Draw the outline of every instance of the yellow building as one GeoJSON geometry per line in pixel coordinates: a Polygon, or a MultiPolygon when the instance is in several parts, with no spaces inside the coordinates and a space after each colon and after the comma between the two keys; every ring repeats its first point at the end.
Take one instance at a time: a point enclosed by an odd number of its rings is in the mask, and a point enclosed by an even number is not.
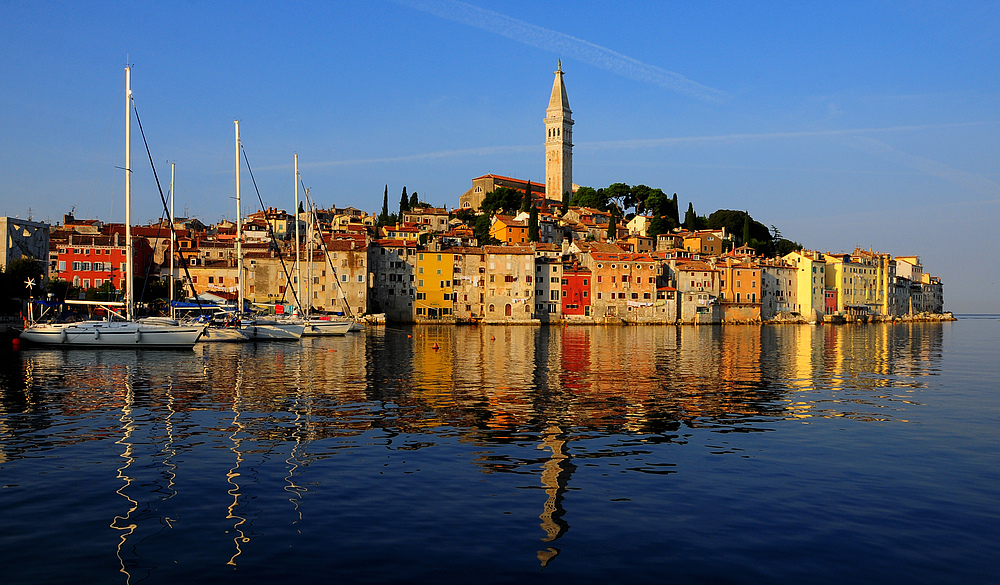
{"type": "Polygon", "coordinates": [[[881,313],[881,306],[884,300],[884,294],[880,294],[879,268],[875,259],[867,256],[853,256],[849,254],[826,254],[826,289],[836,291],[836,308],[838,313],[856,315],[871,315],[881,313]]]}
{"type": "Polygon", "coordinates": [[[451,318],[453,314],[453,277],[454,255],[450,253],[426,249],[416,253],[414,284],[415,295],[414,312],[416,321],[429,320],[437,320],[443,318],[451,318]]]}
{"type": "Polygon", "coordinates": [[[825,310],[826,262],[824,255],[816,251],[801,250],[787,254],[782,258],[798,269],[794,279],[795,296],[797,301],[791,310],[810,319],[820,319],[825,310]]]}

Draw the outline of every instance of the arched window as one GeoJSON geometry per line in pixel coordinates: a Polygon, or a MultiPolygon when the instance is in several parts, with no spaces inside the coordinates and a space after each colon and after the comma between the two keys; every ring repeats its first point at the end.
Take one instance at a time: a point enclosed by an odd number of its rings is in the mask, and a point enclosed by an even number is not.
{"type": "Polygon", "coordinates": [[[495,306],[492,304],[490,304],[488,308],[489,312],[495,312],[495,306]]]}

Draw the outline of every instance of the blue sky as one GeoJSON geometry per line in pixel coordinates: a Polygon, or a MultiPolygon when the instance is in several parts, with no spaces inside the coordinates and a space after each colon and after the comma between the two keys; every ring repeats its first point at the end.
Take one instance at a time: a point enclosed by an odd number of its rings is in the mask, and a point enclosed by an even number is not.
{"type": "MultiPolygon", "coordinates": [[[[598,188],[617,181],[663,188],[704,215],[721,208],[742,210],[810,248],[835,252],[861,247],[922,258],[926,270],[944,279],[947,309],[965,312],[1000,312],[997,271],[992,268],[1000,243],[1000,4],[993,2],[840,2],[813,6],[801,3],[519,2],[424,0],[312,3],[55,3],[2,1],[0,9],[0,213],[54,222],[74,208],[77,216],[123,221],[123,67],[132,64],[132,90],[164,189],[169,179],[169,161],[177,164],[177,211],[211,222],[234,217],[233,120],[240,119],[243,142],[266,205],[292,209],[292,153],[299,153],[301,177],[318,203],[379,211],[385,184],[394,208],[403,186],[434,205],[454,207],[473,177],[490,172],[543,181],[544,113],[557,60],[561,57],[574,120],[574,182],[598,188]]],[[[136,221],[159,218],[159,198],[138,135],[133,145],[136,221]]],[[[249,178],[244,174],[244,210],[257,209],[249,178]]]]}

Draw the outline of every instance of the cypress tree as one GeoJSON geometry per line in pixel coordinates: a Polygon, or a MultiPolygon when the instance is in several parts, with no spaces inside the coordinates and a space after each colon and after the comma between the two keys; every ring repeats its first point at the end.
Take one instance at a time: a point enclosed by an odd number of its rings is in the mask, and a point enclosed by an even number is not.
{"type": "Polygon", "coordinates": [[[405,186],[403,186],[402,191],[401,197],[399,205],[399,212],[400,218],[405,213],[411,209],[409,203],[409,199],[407,195],[407,191],[405,186]]]}
{"type": "Polygon", "coordinates": [[[388,221],[389,213],[388,209],[387,188],[387,183],[384,190],[384,195],[382,209],[381,213],[379,217],[379,221],[380,225],[385,225],[388,221]]]}
{"type": "Polygon", "coordinates": [[[412,194],[409,201],[409,209],[416,209],[419,204],[418,194],[415,190],[412,194]]]}
{"type": "Polygon", "coordinates": [[[674,193],[672,197],[671,202],[669,207],[669,211],[668,215],[673,219],[676,225],[680,225],[680,220],[677,193],[674,193]]]}
{"type": "Polygon", "coordinates": [[[529,241],[534,242],[540,241],[540,230],[538,214],[538,208],[532,205],[529,211],[528,228],[528,237],[529,241]]]}
{"type": "Polygon", "coordinates": [[[530,181],[529,181],[525,190],[525,194],[521,204],[520,211],[529,212],[532,206],[532,201],[530,181]]]}
{"type": "Polygon", "coordinates": [[[693,202],[689,202],[689,206],[687,211],[685,215],[683,227],[689,230],[693,230],[696,222],[696,216],[695,212],[693,208],[693,202]]]}
{"type": "Polygon", "coordinates": [[[607,240],[610,241],[617,239],[617,217],[614,215],[612,215],[608,227],[606,237],[607,240]]]}
{"type": "Polygon", "coordinates": [[[750,240],[750,217],[748,212],[744,212],[744,222],[742,236],[742,241],[744,245],[748,245],[750,240]]]}

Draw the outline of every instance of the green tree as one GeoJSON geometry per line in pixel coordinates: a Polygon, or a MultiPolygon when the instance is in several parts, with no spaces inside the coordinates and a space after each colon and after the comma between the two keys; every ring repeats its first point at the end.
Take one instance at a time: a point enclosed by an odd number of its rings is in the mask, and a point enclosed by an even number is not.
{"type": "Polygon", "coordinates": [[[784,256],[792,252],[803,249],[803,247],[800,243],[783,238],[780,238],[774,241],[775,251],[775,256],[784,256]]]}
{"type": "Polygon", "coordinates": [[[617,239],[617,215],[612,214],[611,218],[609,222],[606,235],[606,240],[611,241],[617,239]]]}
{"type": "Polygon", "coordinates": [[[525,190],[524,195],[520,209],[520,211],[524,212],[528,212],[533,206],[533,201],[531,191],[530,181],[529,181],[525,190]]]}
{"type": "Polygon", "coordinates": [[[756,241],[760,244],[767,245],[774,240],[768,228],[761,223],[756,221],[745,211],[729,210],[722,209],[714,212],[707,219],[707,228],[716,230],[724,228],[730,235],[741,234],[743,238],[742,243],[750,245],[751,241],[756,241]]]}
{"type": "Polygon", "coordinates": [[[670,216],[659,215],[661,216],[654,216],[651,218],[647,227],[647,236],[654,238],[660,234],[668,233],[678,226],[670,216]]]}
{"type": "Polygon", "coordinates": [[[648,201],[654,190],[647,186],[640,184],[641,185],[636,185],[631,188],[632,196],[635,203],[635,209],[637,214],[643,214],[649,210],[648,201]]]}
{"type": "Polygon", "coordinates": [[[696,229],[697,217],[693,207],[693,202],[689,202],[689,206],[687,211],[686,211],[683,224],[682,224],[685,229],[692,230],[696,229]]]}
{"type": "Polygon", "coordinates": [[[389,211],[388,212],[387,183],[384,189],[384,196],[383,201],[382,210],[377,220],[377,224],[380,226],[388,225],[389,211]]]}
{"type": "Polygon", "coordinates": [[[564,191],[562,201],[561,212],[564,216],[568,212],[570,204],[571,199],[571,195],[569,191],[564,191]]]}
{"type": "Polygon", "coordinates": [[[627,209],[635,207],[637,201],[632,188],[628,184],[622,183],[614,183],[602,190],[605,201],[605,210],[610,211],[619,218],[623,217],[627,209]]]}
{"type": "Polygon", "coordinates": [[[399,214],[401,217],[404,213],[409,212],[411,208],[409,203],[409,199],[407,195],[407,191],[405,186],[403,186],[399,206],[399,214]]]}
{"type": "Polygon", "coordinates": [[[602,190],[596,190],[590,187],[580,187],[572,197],[571,202],[571,206],[586,207],[602,210],[607,210],[607,199],[602,190]]]}
{"type": "Polygon", "coordinates": [[[41,261],[28,257],[23,257],[9,261],[4,271],[0,276],[0,298],[4,299],[0,307],[0,313],[11,314],[17,314],[21,308],[21,303],[14,299],[27,299],[31,297],[39,298],[44,296],[42,289],[44,274],[44,268],[41,261]],[[34,283],[30,290],[25,282],[30,280],[34,283]]]}
{"type": "Polygon", "coordinates": [[[475,223],[473,229],[480,246],[491,245],[498,245],[500,242],[489,235],[491,224],[491,214],[482,213],[476,217],[475,223]]]}
{"type": "Polygon", "coordinates": [[[536,206],[532,205],[529,211],[528,226],[528,238],[530,242],[536,242],[540,241],[540,230],[538,214],[538,209],[536,206]]]}
{"type": "Polygon", "coordinates": [[[409,209],[413,210],[420,206],[420,202],[418,196],[418,194],[415,190],[410,197],[409,204],[409,209]]]}
{"type": "Polygon", "coordinates": [[[470,208],[464,208],[453,212],[453,216],[471,227],[475,221],[476,217],[476,213],[470,208]]]}
{"type": "Polygon", "coordinates": [[[510,188],[500,187],[491,192],[486,194],[480,207],[485,214],[490,217],[496,213],[512,215],[516,214],[520,207],[523,201],[523,196],[520,192],[510,188]]]}
{"type": "Polygon", "coordinates": [[[680,221],[677,192],[675,192],[672,197],[671,201],[670,206],[666,214],[671,217],[674,223],[679,226],[680,225],[680,221]]]}

